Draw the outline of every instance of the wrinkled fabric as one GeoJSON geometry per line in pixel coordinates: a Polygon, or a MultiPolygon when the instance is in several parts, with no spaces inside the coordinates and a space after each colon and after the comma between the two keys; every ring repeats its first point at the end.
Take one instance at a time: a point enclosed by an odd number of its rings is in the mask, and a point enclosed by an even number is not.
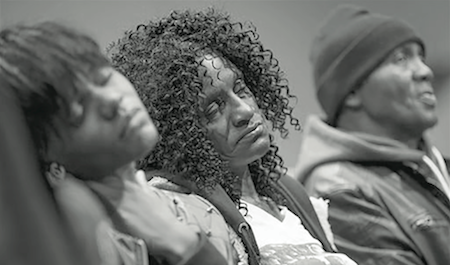
{"type": "Polygon", "coordinates": [[[436,153],[430,152],[432,146],[424,139],[421,150],[412,150],[400,142],[371,135],[341,131],[329,126],[317,117],[311,117],[306,124],[294,177],[304,184],[309,193],[313,196],[322,197],[329,200],[329,219],[339,251],[346,253],[359,264],[437,264],[447,264],[450,259],[450,202],[443,189],[445,182],[439,181],[436,173],[448,177],[447,170],[436,162],[439,158],[436,153]],[[430,160],[440,172],[430,169],[430,160]],[[430,158],[427,163],[424,158],[430,158]]]}
{"type": "Polygon", "coordinates": [[[141,240],[119,232],[114,228],[101,203],[97,198],[82,181],[71,177],[68,177],[55,188],[55,197],[59,205],[64,216],[70,224],[76,238],[83,246],[83,254],[93,261],[97,264],[106,265],[144,265],[148,264],[148,255],[145,243],[141,240]]]}
{"type": "Polygon", "coordinates": [[[233,265],[239,262],[243,265],[247,264],[248,258],[245,251],[236,251],[244,248],[242,243],[234,233],[215,206],[205,199],[188,191],[188,190],[178,185],[174,184],[163,178],[155,176],[149,181],[148,185],[153,188],[158,187],[158,191],[160,195],[165,197],[169,207],[177,218],[182,222],[193,228],[199,228],[207,235],[209,240],[214,246],[223,256],[227,261],[229,265],[233,265]]]}
{"type": "Polygon", "coordinates": [[[247,210],[244,215],[247,222],[251,225],[261,252],[261,264],[265,265],[284,264],[298,264],[311,265],[315,264],[332,265],[357,265],[344,254],[325,252],[320,241],[314,238],[305,228],[299,218],[285,207],[280,206],[280,214],[284,217],[281,221],[262,209],[250,203],[243,201],[247,206],[247,210]]]}

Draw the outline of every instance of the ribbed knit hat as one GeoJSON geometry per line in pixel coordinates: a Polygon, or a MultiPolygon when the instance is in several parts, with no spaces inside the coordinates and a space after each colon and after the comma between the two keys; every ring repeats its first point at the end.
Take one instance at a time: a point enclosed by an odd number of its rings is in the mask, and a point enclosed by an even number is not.
{"type": "Polygon", "coordinates": [[[370,12],[362,8],[351,5],[343,5],[332,11],[321,27],[313,42],[310,57],[313,67],[315,85],[319,102],[327,116],[328,122],[334,125],[336,117],[346,96],[359,86],[381,62],[396,48],[406,42],[415,41],[424,47],[423,43],[414,30],[406,23],[397,19],[370,12]]]}

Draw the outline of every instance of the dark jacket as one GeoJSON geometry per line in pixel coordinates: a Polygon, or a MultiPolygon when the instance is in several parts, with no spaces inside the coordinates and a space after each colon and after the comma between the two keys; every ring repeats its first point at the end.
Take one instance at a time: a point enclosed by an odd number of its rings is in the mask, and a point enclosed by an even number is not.
{"type": "Polygon", "coordinates": [[[329,219],[335,238],[335,242],[339,250],[347,254],[359,264],[425,264],[429,265],[448,264],[450,260],[450,203],[443,187],[446,183],[438,181],[439,177],[447,177],[448,173],[439,154],[424,142],[422,150],[413,150],[398,142],[369,135],[343,132],[329,126],[317,118],[311,118],[306,126],[295,177],[304,184],[309,193],[314,196],[320,196],[330,200],[329,219]]]}

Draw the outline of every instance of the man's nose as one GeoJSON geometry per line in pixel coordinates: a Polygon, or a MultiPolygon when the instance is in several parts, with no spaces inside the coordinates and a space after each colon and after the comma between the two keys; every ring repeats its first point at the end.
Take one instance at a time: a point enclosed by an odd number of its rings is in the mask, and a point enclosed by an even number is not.
{"type": "Polygon", "coordinates": [[[434,76],[433,72],[429,66],[424,62],[423,63],[422,59],[417,58],[414,62],[414,79],[417,81],[427,81],[431,82],[433,80],[434,76]]]}

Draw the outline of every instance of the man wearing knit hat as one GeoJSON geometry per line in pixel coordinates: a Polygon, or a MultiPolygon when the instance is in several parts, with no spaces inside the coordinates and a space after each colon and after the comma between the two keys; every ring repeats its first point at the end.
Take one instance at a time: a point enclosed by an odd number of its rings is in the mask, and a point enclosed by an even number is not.
{"type": "Polygon", "coordinates": [[[425,48],[423,42],[409,25],[397,19],[369,12],[359,7],[345,5],[333,11],[322,26],[312,45],[311,57],[318,100],[327,116],[324,120],[313,116],[307,121],[295,174],[296,178],[303,183],[312,195],[329,199],[329,218],[338,248],[360,264],[448,264],[450,260],[450,183],[448,169],[439,151],[426,140],[423,133],[437,123],[436,100],[431,83],[433,76],[431,69],[424,63],[425,48]]]}

